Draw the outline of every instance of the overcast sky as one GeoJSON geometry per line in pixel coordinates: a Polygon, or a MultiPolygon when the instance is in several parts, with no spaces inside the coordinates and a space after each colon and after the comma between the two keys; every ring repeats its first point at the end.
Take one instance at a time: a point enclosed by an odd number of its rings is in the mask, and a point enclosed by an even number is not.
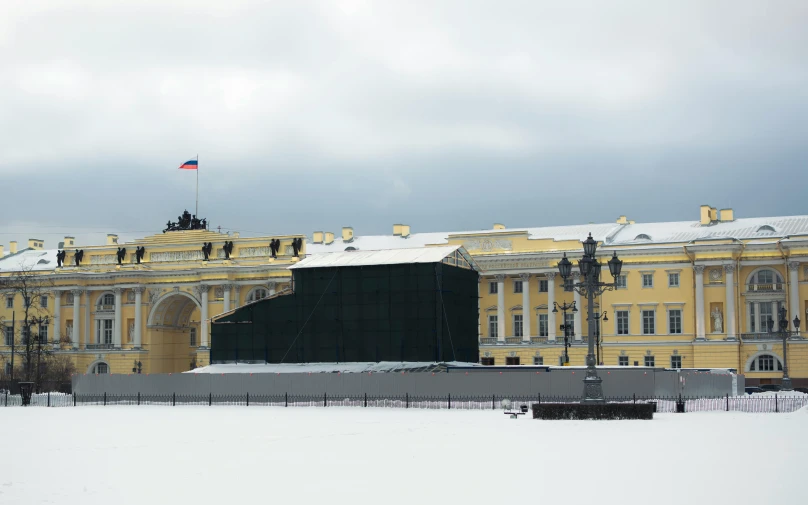
{"type": "Polygon", "coordinates": [[[642,222],[698,219],[699,204],[734,208],[737,217],[808,214],[808,1],[740,1],[431,1],[51,0],[1,0],[0,21],[0,243],[37,237],[53,248],[65,234],[98,243],[108,231],[129,239],[161,231],[166,221],[194,207],[195,173],[176,168],[199,154],[199,213],[214,225],[246,234],[307,233],[353,226],[357,234],[392,233],[392,223],[410,223],[414,232],[489,228],[495,221],[516,227],[614,221],[621,214],[642,222]]]}

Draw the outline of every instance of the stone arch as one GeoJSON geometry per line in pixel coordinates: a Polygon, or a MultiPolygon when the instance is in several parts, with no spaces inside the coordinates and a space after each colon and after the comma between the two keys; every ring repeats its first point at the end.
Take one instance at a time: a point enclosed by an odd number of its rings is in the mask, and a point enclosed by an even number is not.
{"type": "Polygon", "coordinates": [[[762,271],[766,270],[770,270],[775,274],[774,282],[775,284],[779,283],[780,284],[784,283],[784,278],[780,271],[773,267],[768,265],[759,267],[750,272],[745,281],[745,285],[750,285],[757,274],[762,271]]]}
{"type": "MultiPolygon", "coordinates": [[[[765,355],[769,355],[773,356],[776,362],[775,365],[775,370],[769,371],[775,373],[782,370],[781,368],[783,362],[782,357],[771,349],[759,351],[751,355],[746,361],[744,368],[744,372],[750,372],[751,364],[761,356],[765,355]]],[[[755,370],[755,372],[759,372],[759,370],[755,370]]]]}
{"type": "Polygon", "coordinates": [[[86,374],[93,374],[97,373],[94,370],[97,365],[106,365],[106,374],[111,374],[111,369],[108,362],[103,359],[97,359],[90,364],[87,369],[86,374]]]}
{"type": "Polygon", "coordinates": [[[94,307],[101,305],[102,305],[103,298],[107,295],[112,295],[114,300],[114,292],[110,289],[99,292],[98,294],[95,298],[94,303],[91,305],[94,307]]]}
{"type": "Polygon", "coordinates": [[[191,315],[195,309],[201,308],[201,304],[192,294],[179,290],[173,290],[159,297],[155,302],[149,313],[147,324],[148,327],[159,326],[176,327],[187,326],[191,315]]]}

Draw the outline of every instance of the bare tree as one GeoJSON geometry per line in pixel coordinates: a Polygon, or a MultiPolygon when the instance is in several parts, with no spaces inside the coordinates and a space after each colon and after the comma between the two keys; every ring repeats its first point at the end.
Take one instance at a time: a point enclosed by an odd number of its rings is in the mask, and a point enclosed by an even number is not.
{"type": "Polygon", "coordinates": [[[22,304],[19,313],[15,310],[11,321],[0,320],[4,330],[11,326],[6,338],[11,340],[11,380],[16,379],[35,383],[35,391],[40,391],[51,358],[61,342],[55,343],[49,342],[46,329],[50,326],[49,306],[52,301],[53,282],[45,275],[35,270],[32,266],[22,265],[19,271],[10,276],[0,279],[0,288],[5,296],[13,296],[16,304],[19,300],[22,304]],[[19,367],[15,367],[15,357],[18,358],[19,367]]]}

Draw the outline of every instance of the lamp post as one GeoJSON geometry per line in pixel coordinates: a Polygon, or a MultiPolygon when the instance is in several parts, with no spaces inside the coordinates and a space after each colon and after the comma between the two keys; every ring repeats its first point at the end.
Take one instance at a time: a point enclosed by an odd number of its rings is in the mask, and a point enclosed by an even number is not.
{"type": "Polygon", "coordinates": [[[596,321],[596,342],[597,360],[597,364],[602,367],[601,352],[601,341],[600,324],[601,318],[604,322],[608,322],[607,311],[603,311],[602,313],[597,313],[594,317],[596,321]]]}
{"type": "MultiPolygon", "coordinates": [[[[783,376],[781,386],[782,391],[792,391],[793,389],[791,380],[788,373],[787,346],[787,341],[789,333],[788,328],[787,312],[784,306],[779,309],[779,328],[782,335],[783,355],[783,376]]],[[[793,323],[796,331],[799,332],[800,319],[795,316],[793,323]]]]}
{"type": "Polygon", "coordinates": [[[569,361],[568,350],[570,345],[569,340],[570,336],[574,335],[574,324],[567,324],[567,319],[566,314],[569,309],[574,313],[578,311],[574,300],[570,305],[565,302],[560,305],[555,301],[554,304],[553,313],[558,313],[559,307],[562,311],[564,316],[563,322],[560,326],[560,329],[564,331],[564,345],[565,349],[564,356],[564,365],[568,367],[569,361]]]}
{"type": "MultiPolygon", "coordinates": [[[[588,349],[586,360],[587,370],[584,380],[584,389],[582,403],[605,403],[602,386],[602,379],[598,376],[596,368],[595,346],[595,330],[594,299],[606,290],[615,289],[617,280],[620,274],[623,262],[618,258],[616,252],[608,262],[609,270],[614,279],[613,283],[605,283],[600,281],[602,265],[595,257],[597,242],[592,238],[591,233],[583,243],[584,253],[582,259],[578,261],[580,272],[584,279],[583,283],[572,283],[572,288],[580,294],[587,297],[588,349]]],[[[558,264],[560,274],[565,281],[571,276],[572,264],[565,255],[558,264]]]]}
{"type": "Polygon", "coordinates": [[[31,327],[35,325],[40,329],[37,333],[36,342],[37,347],[36,351],[37,355],[37,365],[36,378],[34,382],[37,392],[41,392],[42,385],[41,369],[42,343],[42,334],[41,336],[42,326],[49,325],[49,320],[47,316],[43,317],[34,317],[32,316],[28,322],[27,333],[29,340],[31,337],[31,327]]]}

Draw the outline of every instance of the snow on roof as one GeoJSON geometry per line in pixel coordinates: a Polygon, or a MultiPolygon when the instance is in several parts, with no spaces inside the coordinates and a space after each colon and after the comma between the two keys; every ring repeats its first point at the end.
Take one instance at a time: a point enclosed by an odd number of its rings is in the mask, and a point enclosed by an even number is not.
{"type": "Polygon", "coordinates": [[[311,254],[301,261],[287,268],[290,269],[315,268],[343,267],[377,265],[425,263],[438,263],[459,249],[467,259],[469,255],[458,245],[444,246],[378,250],[357,250],[311,254]]]}
{"type": "Polygon", "coordinates": [[[526,233],[531,240],[550,239],[557,241],[585,240],[590,232],[594,239],[609,246],[616,245],[687,243],[695,240],[736,238],[737,239],[780,238],[792,235],[808,235],[808,216],[787,216],[781,217],[746,218],[703,225],[698,221],[623,224],[611,223],[601,223],[581,225],[466,231],[414,233],[406,237],[391,235],[354,236],[348,243],[337,237],[332,244],[307,242],[306,252],[312,254],[345,250],[348,246],[360,250],[399,249],[447,244],[450,236],[455,239],[464,235],[473,236],[486,235],[490,236],[526,233]]]}
{"type": "Polygon", "coordinates": [[[28,248],[22,250],[15,254],[10,254],[0,258],[0,272],[18,272],[24,270],[32,270],[37,271],[48,270],[52,270],[57,266],[56,249],[50,250],[37,250],[28,248]]]}

